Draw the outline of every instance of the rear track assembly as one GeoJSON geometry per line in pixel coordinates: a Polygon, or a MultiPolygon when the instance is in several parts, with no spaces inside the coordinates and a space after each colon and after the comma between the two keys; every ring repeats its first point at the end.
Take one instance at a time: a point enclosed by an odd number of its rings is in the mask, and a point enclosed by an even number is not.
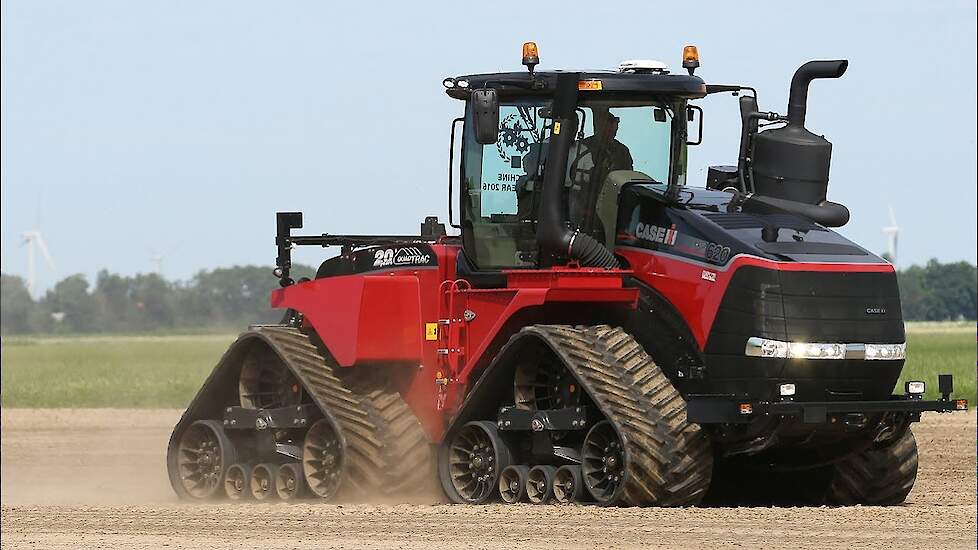
{"type": "MultiPolygon", "coordinates": [[[[308,396],[321,419],[309,430],[314,436],[294,458],[303,458],[302,470],[311,493],[322,498],[330,498],[341,492],[348,495],[389,494],[414,490],[428,479],[429,448],[419,423],[397,392],[381,388],[353,390],[339,375],[339,367],[305,334],[292,326],[256,327],[242,334],[217,366],[174,430],[168,453],[168,467],[172,484],[179,495],[194,498],[208,498],[214,495],[224,474],[236,458],[233,452],[226,458],[216,481],[212,465],[186,459],[193,451],[182,451],[180,445],[219,447],[216,436],[203,437],[213,430],[194,429],[203,435],[183,437],[195,420],[209,418],[207,427],[223,432],[214,417],[223,410],[234,419],[254,417],[258,430],[279,427],[281,408],[247,414],[228,402],[228,387],[232,382],[246,392],[242,405],[254,405],[258,378],[268,380],[266,387],[284,379],[283,388],[291,390],[292,381],[300,385],[302,390],[288,393],[308,396]],[[280,368],[289,369],[278,374],[257,369],[252,365],[256,356],[265,360],[277,358],[280,368]],[[206,483],[187,478],[189,473],[197,477],[203,469],[208,476],[206,483]],[[243,365],[245,384],[237,382],[243,365]],[[214,402],[224,403],[219,409],[214,402]]],[[[307,421],[302,406],[296,406],[295,424],[305,427],[307,421]]],[[[263,403],[294,404],[290,397],[270,399],[263,403]]],[[[284,499],[296,496],[290,487],[280,494],[284,499]]],[[[277,465],[269,481],[273,486],[278,472],[277,465]]],[[[232,487],[240,484],[243,480],[231,482],[232,487]]],[[[244,477],[235,469],[235,476],[244,477]]]]}

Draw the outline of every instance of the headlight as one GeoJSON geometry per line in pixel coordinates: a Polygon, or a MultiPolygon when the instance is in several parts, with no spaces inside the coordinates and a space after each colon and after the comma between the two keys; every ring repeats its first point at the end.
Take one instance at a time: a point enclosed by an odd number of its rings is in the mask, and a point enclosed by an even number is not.
{"type": "Polygon", "coordinates": [[[865,360],[898,360],[905,359],[906,353],[906,343],[898,344],[865,344],[865,360]]]}
{"type": "Polygon", "coordinates": [[[746,343],[745,354],[752,357],[809,359],[830,359],[901,360],[905,358],[905,343],[895,344],[854,344],[836,343],[784,342],[776,340],[757,337],[750,337],[746,343]]]}
{"type": "Polygon", "coordinates": [[[845,344],[815,343],[791,343],[788,348],[788,358],[815,359],[843,359],[845,354],[845,344]]]}
{"type": "Polygon", "coordinates": [[[749,356],[777,358],[783,358],[787,357],[788,349],[788,343],[779,341],[755,337],[751,337],[748,341],[745,353],[749,356]]]}

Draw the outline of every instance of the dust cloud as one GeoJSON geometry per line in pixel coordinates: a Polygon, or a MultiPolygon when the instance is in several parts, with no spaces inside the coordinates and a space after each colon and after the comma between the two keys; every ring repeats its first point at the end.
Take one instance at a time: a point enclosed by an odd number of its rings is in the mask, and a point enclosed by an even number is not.
{"type": "Polygon", "coordinates": [[[47,410],[6,409],[2,410],[2,468],[2,548],[122,548],[129,550],[160,548],[359,548],[453,548],[518,547],[522,549],[617,547],[721,548],[777,546],[802,549],[851,548],[975,548],[976,527],[975,412],[946,415],[928,414],[914,428],[921,454],[918,480],[905,505],[889,507],[687,508],[682,509],[512,505],[464,506],[442,504],[437,490],[409,499],[414,505],[389,502],[324,504],[309,500],[296,503],[234,504],[223,502],[192,504],[178,501],[168,484],[165,467],[165,450],[170,431],[180,415],[179,410],[47,410]]]}

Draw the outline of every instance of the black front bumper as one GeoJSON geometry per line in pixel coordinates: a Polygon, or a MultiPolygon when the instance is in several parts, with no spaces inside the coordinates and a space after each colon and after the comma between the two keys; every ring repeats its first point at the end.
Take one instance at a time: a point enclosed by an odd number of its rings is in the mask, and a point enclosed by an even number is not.
{"type": "Polygon", "coordinates": [[[789,396],[777,401],[754,400],[749,396],[692,394],[687,396],[687,413],[689,421],[700,424],[747,424],[763,418],[799,419],[806,424],[819,424],[834,421],[841,416],[856,414],[901,413],[911,416],[911,421],[919,420],[920,413],[931,411],[940,413],[968,410],[967,400],[950,398],[950,392],[953,385],[950,375],[941,375],[941,389],[948,389],[939,400],[924,400],[919,396],[909,395],[893,395],[887,400],[796,401],[789,396]]]}
{"type": "Polygon", "coordinates": [[[918,414],[929,411],[940,412],[948,412],[968,410],[967,401],[963,399],[947,400],[943,399],[933,400],[908,399],[904,396],[893,396],[892,400],[880,401],[822,401],[800,402],[786,400],[773,402],[738,400],[731,396],[690,396],[687,407],[689,421],[701,424],[728,423],[749,423],[760,417],[769,416],[800,418],[804,423],[825,423],[832,415],[851,414],[861,414],[892,412],[918,414]]]}

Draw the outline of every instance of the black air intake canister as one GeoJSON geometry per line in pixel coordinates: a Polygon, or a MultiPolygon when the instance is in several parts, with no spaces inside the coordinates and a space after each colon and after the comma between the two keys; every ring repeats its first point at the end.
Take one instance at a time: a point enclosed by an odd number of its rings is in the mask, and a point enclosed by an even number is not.
{"type": "Polygon", "coordinates": [[[754,136],[752,146],[752,169],[755,194],[813,204],[817,204],[826,199],[832,146],[828,140],[809,131],[805,127],[808,88],[811,81],[817,78],[838,78],[845,73],[848,63],[844,60],[831,61],[811,61],[801,66],[792,78],[786,127],[761,132],[754,136]]]}
{"type": "Polygon", "coordinates": [[[752,159],[754,190],[757,194],[807,203],[816,204],[826,199],[832,147],[831,143],[823,137],[813,134],[803,127],[790,124],[782,128],[760,132],[754,137],[752,159]]]}

